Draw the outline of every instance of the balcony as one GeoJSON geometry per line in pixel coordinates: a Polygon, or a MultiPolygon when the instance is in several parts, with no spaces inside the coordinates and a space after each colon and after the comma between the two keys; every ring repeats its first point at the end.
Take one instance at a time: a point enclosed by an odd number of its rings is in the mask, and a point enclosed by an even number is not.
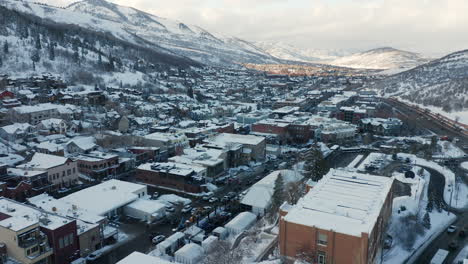
{"type": "Polygon", "coordinates": [[[49,256],[52,255],[53,251],[53,249],[48,245],[47,241],[45,241],[43,242],[37,246],[38,248],[35,252],[34,250],[33,252],[31,247],[29,254],[27,250],[26,253],[26,255],[28,259],[35,260],[40,258],[44,258],[49,256]]]}
{"type": "Polygon", "coordinates": [[[42,233],[35,233],[38,231],[32,231],[34,232],[29,232],[24,234],[18,235],[18,246],[22,248],[29,248],[39,244],[45,241],[46,243],[47,241],[47,237],[42,233]]]}

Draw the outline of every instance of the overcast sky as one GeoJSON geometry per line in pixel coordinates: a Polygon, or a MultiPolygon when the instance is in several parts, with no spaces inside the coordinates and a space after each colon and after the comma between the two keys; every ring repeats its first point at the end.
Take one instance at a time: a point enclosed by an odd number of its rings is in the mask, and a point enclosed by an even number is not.
{"type": "Polygon", "coordinates": [[[236,36],[250,41],[281,41],[305,48],[357,49],[361,50],[384,46],[388,46],[437,55],[468,48],[468,0],[110,0],[119,4],[133,7],[160,16],[178,20],[185,23],[198,25],[210,31],[236,36]]]}

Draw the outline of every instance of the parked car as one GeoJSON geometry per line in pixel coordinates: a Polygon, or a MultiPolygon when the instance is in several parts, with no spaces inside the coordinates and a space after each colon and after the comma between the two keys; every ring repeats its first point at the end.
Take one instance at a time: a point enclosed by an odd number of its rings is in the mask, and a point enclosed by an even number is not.
{"type": "Polygon", "coordinates": [[[458,247],[458,243],[455,241],[453,241],[449,243],[448,248],[451,250],[456,250],[458,247]]]}
{"type": "Polygon", "coordinates": [[[157,199],[159,197],[159,193],[158,192],[154,192],[151,197],[151,199],[157,199]]]}
{"type": "Polygon", "coordinates": [[[227,202],[231,199],[227,196],[224,196],[221,200],[223,203],[227,202]]]}
{"type": "Polygon", "coordinates": [[[465,228],[464,228],[461,230],[460,231],[458,235],[461,237],[466,237],[466,232],[467,232],[465,228]]]}
{"type": "Polygon", "coordinates": [[[218,201],[219,199],[215,197],[213,197],[209,199],[209,201],[210,203],[214,203],[218,201]]]}
{"type": "Polygon", "coordinates": [[[157,235],[159,236],[155,236],[152,240],[153,245],[154,244],[158,244],[165,240],[166,237],[163,235],[157,235]]]}
{"type": "Polygon", "coordinates": [[[450,234],[456,232],[457,228],[455,225],[452,225],[448,227],[447,232],[448,233],[450,234]]]}
{"type": "Polygon", "coordinates": [[[205,206],[202,208],[206,211],[211,211],[212,209],[212,207],[210,206],[205,206]]]}
{"type": "Polygon", "coordinates": [[[183,213],[187,213],[191,211],[192,209],[191,205],[186,205],[182,208],[181,212],[183,213]]]}
{"type": "Polygon", "coordinates": [[[93,261],[99,258],[102,254],[101,252],[97,251],[95,252],[94,252],[88,255],[86,258],[88,261],[93,261]]]}
{"type": "Polygon", "coordinates": [[[236,193],[234,192],[230,192],[226,195],[230,198],[232,198],[236,196],[236,193]]]}
{"type": "Polygon", "coordinates": [[[165,208],[166,212],[175,212],[175,208],[174,207],[170,205],[166,205],[165,208]]]}

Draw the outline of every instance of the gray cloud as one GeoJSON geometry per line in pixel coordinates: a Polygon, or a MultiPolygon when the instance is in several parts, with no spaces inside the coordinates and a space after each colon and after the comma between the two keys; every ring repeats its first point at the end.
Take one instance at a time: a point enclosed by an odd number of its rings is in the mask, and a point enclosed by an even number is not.
{"type": "Polygon", "coordinates": [[[112,0],[119,4],[130,6],[161,16],[200,26],[210,31],[257,41],[266,40],[287,42],[303,48],[349,48],[366,49],[381,46],[389,46],[427,53],[440,54],[468,48],[468,17],[464,14],[468,8],[468,1],[464,0],[169,0],[112,0]]]}

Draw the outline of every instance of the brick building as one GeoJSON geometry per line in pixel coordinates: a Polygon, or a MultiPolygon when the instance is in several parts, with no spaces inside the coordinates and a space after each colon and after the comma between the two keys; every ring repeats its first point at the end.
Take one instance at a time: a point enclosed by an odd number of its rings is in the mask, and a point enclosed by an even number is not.
{"type": "Polygon", "coordinates": [[[360,264],[375,263],[377,252],[381,247],[382,237],[392,211],[392,194],[393,178],[383,177],[333,169],[326,175],[294,206],[283,205],[280,210],[281,217],[280,222],[280,252],[290,263],[300,257],[319,264],[333,263],[338,264],[360,264]]]}
{"type": "Polygon", "coordinates": [[[137,169],[136,176],[136,181],[152,186],[166,188],[192,193],[199,193],[205,191],[205,187],[201,186],[205,183],[206,168],[193,166],[171,162],[166,163],[148,163],[140,165],[137,169]]]}
{"type": "Polygon", "coordinates": [[[83,154],[76,157],[75,158],[78,164],[78,171],[83,174],[90,177],[97,179],[101,179],[110,176],[115,175],[119,166],[119,155],[110,154],[96,151],[94,151],[87,154],[83,154]]]}

